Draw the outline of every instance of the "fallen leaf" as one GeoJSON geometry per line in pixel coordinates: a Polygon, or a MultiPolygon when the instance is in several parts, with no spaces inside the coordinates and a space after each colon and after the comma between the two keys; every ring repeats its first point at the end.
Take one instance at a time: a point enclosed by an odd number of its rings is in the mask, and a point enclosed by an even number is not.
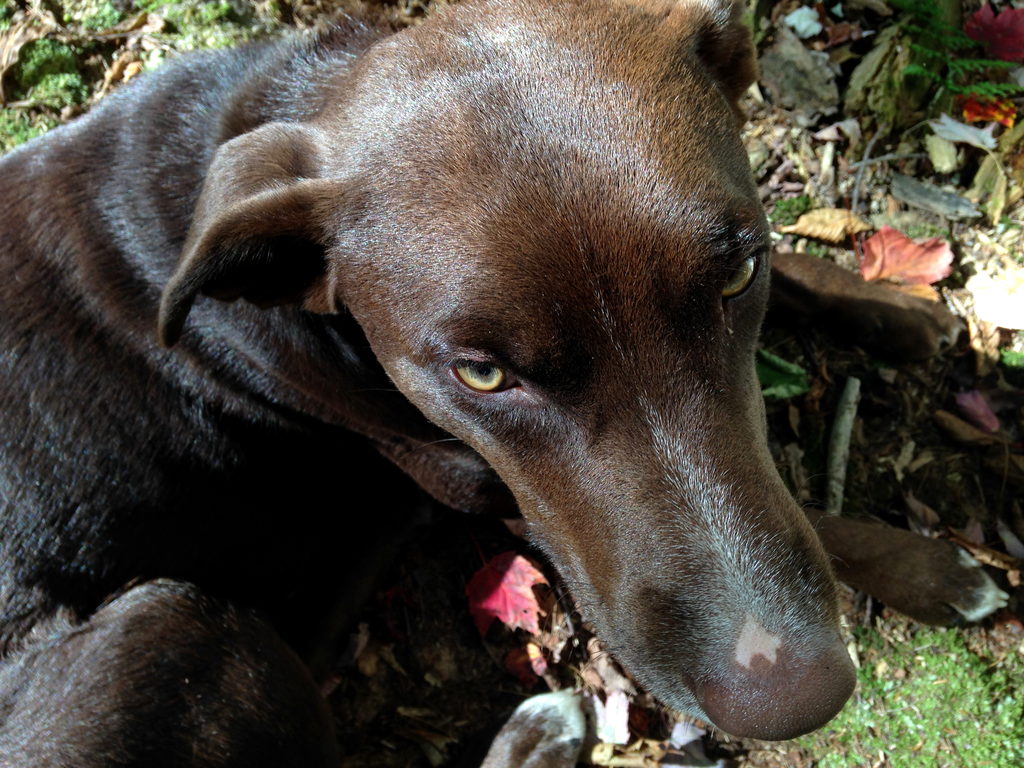
{"type": "Polygon", "coordinates": [[[912,206],[928,211],[949,219],[970,219],[981,215],[981,211],[966,197],[943,189],[933,184],[922,182],[912,177],[893,172],[890,188],[893,197],[912,206]]]}
{"type": "Polygon", "coordinates": [[[954,398],[958,408],[970,423],[988,433],[997,433],[1000,428],[999,420],[979,390],[971,390],[966,392],[957,393],[954,398]]]}
{"type": "Polygon", "coordinates": [[[893,465],[893,470],[898,482],[903,481],[905,471],[913,461],[915,453],[916,447],[915,441],[908,439],[901,449],[896,458],[892,461],[893,465]]]}
{"type": "Polygon", "coordinates": [[[1009,99],[981,98],[971,95],[964,102],[961,109],[963,118],[969,123],[995,121],[1010,129],[1014,126],[1017,111],[1015,105],[1009,99]]]}
{"type": "Polygon", "coordinates": [[[984,129],[973,127],[957,121],[943,113],[940,118],[928,122],[935,134],[943,138],[956,143],[965,143],[980,149],[991,150],[996,149],[996,140],[993,134],[994,125],[990,125],[984,129]]]}
{"type": "Polygon", "coordinates": [[[917,244],[892,227],[885,226],[874,235],[863,242],[863,258],[859,270],[866,281],[887,280],[907,284],[931,284],[950,275],[953,254],[949,245],[943,238],[932,238],[917,244]]]}
{"type": "Polygon", "coordinates": [[[847,209],[827,208],[821,208],[801,215],[795,224],[779,228],[781,233],[819,239],[838,244],[842,242],[851,235],[873,229],[871,224],[847,209]]]}
{"type": "Polygon", "coordinates": [[[996,225],[1002,216],[1007,203],[1008,178],[997,155],[989,154],[983,160],[966,195],[967,199],[977,203],[984,201],[983,206],[991,224],[996,225]]]}
{"type": "Polygon", "coordinates": [[[964,26],[965,33],[972,39],[985,44],[990,55],[1005,61],[1024,61],[1024,9],[1007,8],[997,15],[990,4],[986,4],[969,18],[964,26]]]}
{"type": "Polygon", "coordinates": [[[473,575],[466,587],[469,607],[480,635],[485,634],[495,619],[499,620],[511,629],[520,628],[532,633],[540,632],[538,618],[541,611],[532,587],[539,584],[547,584],[546,577],[527,559],[512,550],[495,556],[473,575]]]}
{"type": "Polygon", "coordinates": [[[815,36],[823,30],[823,26],[819,20],[817,11],[811,7],[801,6],[784,17],[783,20],[787,27],[793,30],[799,38],[804,39],[815,36]]]}
{"type": "Polygon", "coordinates": [[[677,749],[681,749],[691,743],[700,740],[706,735],[706,731],[693,724],[684,722],[676,722],[673,727],[668,740],[672,748],[677,749]]]}
{"type": "Polygon", "coordinates": [[[784,399],[796,396],[807,392],[810,388],[807,372],[801,367],[764,350],[757,350],[756,365],[757,375],[762,388],[762,395],[767,398],[776,399],[784,399]]]}
{"type": "Polygon", "coordinates": [[[613,690],[608,693],[606,700],[603,704],[596,695],[593,700],[595,715],[597,737],[601,742],[611,744],[626,744],[631,740],[628,726],[629,706],[628,694],[621,690],[613,690]]]}
{"type": "Polygon", "coordinates": [[[1001,518],[996,518],[996,524],[997,532],[1005,547],[1009,555],[1018,559],[1024,559],[1024,544],[1001,518]]]}
{"type": "Polygon", "coordinates": [[[1019,569],[1022,564],[1019,559],[986,546],[974,540],[975,536],[967,531],[960,531],[948,526],[947,532],[951,540],[968,551],[971,555],[982,564],[1004,570],[1019,569]]]}
{"type": "Polygon", "coordinates": [[[1005,442],[1000,437],[984,432],[949,412],[942,410],[937,410],[933,416],[937,424],[955,440],[962,443],[972,445],[997,445],[1005,442]]]}
{"type": "Polygon", "coordinates": [[[624,675],[616,662],[595,637],[591,637],[586,644],[588,658],[581,669],[581,676],[585,683],[596,690],[623,690],[630,694],[636,694],[636,688],[630,679],[624,675]]]}
{"type": "Polygon", "coordinates": [[[935,134],[930,134],[925,139],[925,145],[929,158],[935,170],[940,173],[953,173],[959,165],[957,148],[954,143],[935,134]]]}
{"type": "Polygon", "coordinates": [[[813,134],[813,138],[819,141],[839,141],[843,138],[840,134],[840,131],[848,139],[850,143],[855,145],[859,143],[861,139],[861,132],[859,124],[855,118],[848,118],[848,119],[834,123],[820,130],[813,134]]]}

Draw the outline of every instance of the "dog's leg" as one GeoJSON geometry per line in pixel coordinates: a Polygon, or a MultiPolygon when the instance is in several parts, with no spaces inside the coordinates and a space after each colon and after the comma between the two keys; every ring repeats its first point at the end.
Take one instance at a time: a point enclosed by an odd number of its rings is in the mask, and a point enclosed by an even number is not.
{"type": "Polygon", "coordinates": [[[337,766],[338,758],[328,711],[305,667],[267,624],[250,614],[199,594],[195,588],[178,582],[160,581],[139,585],[95,613],[85,624],[76,626],[56,620],[38,628],[24,650],[9,657],[0,668],[0,765],[24,768],[51,767],[146,766],[150,768],[252,766],[337,766]]]}
{"type": "Polygon", "coordinates": [[[956,341],[962,329],[960,321],[940,303],[912,296],[890,287],[866,282],[858,275],[825,260],[805,254],[776,254],[773,258],[771,304],[773,311],[780,311],[784,319],[813,320],[878,356],[896,360],[922,359],[935,355],[956,341]]]}
{"type": "Polygon", "coordinates": [[[969,555],[951,542],[929,538],[881,524],[846,519],[808,510],[808,515],[832,561],[837,576],[840,580],[881,600],[890,607],[923,623],[943,625],[979,620],[1007,604],[1008,597],[969,555]]]}

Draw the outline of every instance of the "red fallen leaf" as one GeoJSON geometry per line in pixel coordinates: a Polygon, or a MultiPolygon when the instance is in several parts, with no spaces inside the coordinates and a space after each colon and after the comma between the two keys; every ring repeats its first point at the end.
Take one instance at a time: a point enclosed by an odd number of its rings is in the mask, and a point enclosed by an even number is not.
{"type": "Polygon", "coordinates": [[[941,238],[932,238],[917,244],[892,227],[884,226],[875,234],[863,242],[863,256],[859,270],[866,281],[887,280],[908,285],[927,285],[947,277],[950,273],[953,254],[947,242],[941,238]]]}
{"type": "Polygon", "coordinates": [[[969,18],[964,26],[965,33],[972,39],[984,43],[992,56],[1007,61],[1024,61],[1024,9],[1006,9],[997,15],[990,4],[986,4],[969,18]]]}
{"type": "Polygon", "coordinates": [[[485,634],[496,618],[511,629],[522,628],[533,634],[539,633],[538,616],[541,610],[532,589],[535,584],[548,584],[543,574],[526,558],[513,551],[509,551],[495,556],[473,575],[466,587],[469,607],[480,635],[485,634]]]}
{"type": "Polygon", "coordinates": [[[997,122],[1011,129],[1015,123],[1017,111],[1015,105],[1009,99],[990,99],[980,98],[972,95],[965,99],[962,106],[962,114],[966,122],[997,122]]]}
{"type": "Polygon", "coordinates": [[[955,400],[957,407],[970,423],[988,433],[997,433],[1000,428],[999,420],[979,390],[972,390],[967,392],[963,392],[955,394],[955,400]]]}

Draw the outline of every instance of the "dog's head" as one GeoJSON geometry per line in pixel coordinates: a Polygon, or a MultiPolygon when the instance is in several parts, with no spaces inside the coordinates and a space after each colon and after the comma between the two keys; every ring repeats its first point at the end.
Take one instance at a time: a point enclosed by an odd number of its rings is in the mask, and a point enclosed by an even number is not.
{"type": "Polygon", "coordinates": [[[752,357],[767,297],[768,232],[737,129],[736,100],[754,78],[754,52],[737,4],[724,0],[618,0],[539,3],[494,0],[466,3],[377,44],[332,84],[338,95],[312,123],[266,125],[223,144],[211,167],[182,262],[164,296],[161,319],[164,341],[175,341],[197,293],[269,303],[296,299],[315,312],[350,311],[390,377],[424,415],[480,453],[513,492],[537,542],[550,557],[603,638],[640,681],[669,706],[698,714],[737,735],[782,739],[817,727],[834,715],[853,689],[852,668],[837,632],[832,575],[815,535],[782,484],[766,447],[765,420],[752,357]]]}

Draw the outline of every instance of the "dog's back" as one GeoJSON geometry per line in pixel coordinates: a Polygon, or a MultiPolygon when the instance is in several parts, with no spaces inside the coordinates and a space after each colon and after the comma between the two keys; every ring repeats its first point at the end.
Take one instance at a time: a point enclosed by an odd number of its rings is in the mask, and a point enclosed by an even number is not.
{"type": "Polygon", "coordinates": [[[205,174],[216,147],[235,134],[271,119],[301,119],[317,107],[307,88],[319,67],[337,74],[353,54],[382,32],[354,26],[316,40],[302,39],[186,57],[112,96],[83,118],[20,149],[1,161],[5,190],[0,203],[0,411],[4,423],[0,453],[0,650],[17,640],[34,623],[61,605],[85,615],[131,580],[167,576],[220,585],[229,594],[244,593],[258,605],[280,605],[282,595],[297,593],[298,571],[330,561],[331,535],[355,524],[346,515],[344,485],[373,456],[346,430],[329,427],[293,410],[268,369],[276,364],[268,354],[325,359],[311,344],[328,348],[340,375],[363,351],[346,349],[328,320],[285,307],[265,313],[250,307],[211,305],[203,320],[212,329],[251,314],[253,341],[229,347],[215,331],[180,355],[154,343],[159,295],[174,269],[205,174]],[[311,556],[309,530],[323,531],[321,557],[311,556]],[[338,508],[324,509],[320,501],[329,491],[338,508]],[[294,348],[273,345],[284,332],[294,348]]]}

